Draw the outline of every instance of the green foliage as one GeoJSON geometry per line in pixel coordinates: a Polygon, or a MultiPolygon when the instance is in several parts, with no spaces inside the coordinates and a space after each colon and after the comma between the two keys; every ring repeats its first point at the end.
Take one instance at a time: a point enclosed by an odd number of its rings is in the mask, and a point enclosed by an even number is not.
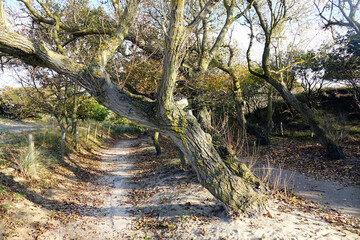
{"type": "MultiPolygon", "coordinates": [[[[360,68],[360,37],[352,32],[348,32],[345,36],[340,36],[336,41],[334,47],[331,52],[327,52],[323,59],[323,67],[325,70],[325,75],[324,77],[328,80],[334,80],[332,81],[355,79],[359,80],[360,68]]],[[[328,46],[324,46],[324,48],[328,48],[328,46]]]]}
{"type": "Polygon", "coordinates": [[[142,128],[136,125],[114,125],[111,129],[111,133],[114,138],[123,137],[121,136],[130,135],[138,135],[142,133],[142,128]]]}
{"type": "Polygon", "coordinates": [[[94,98],[90,97],[83,100],[79,106],[77,114],[78,118],[83,120],[88,119],[96,120],[101,122],[105,120],[109,113],[108,109],[99,104],[94,98]]]}
{"type": "Polygon", "coordinates": [[[11,118],[20,120],[31,117],[37,117],[41,113],[41,109],[37,105],[30,96],[29,93],[30,92],[34,93],[34,89],[30,88],[31,87],[25,88],[20,88],[6,87],[0,91],[0,107],[3,114],[11,118]]]}
{"type": "Polygon", "coordinates": [[[7,190],[1,187],[0,188],[0,196],[4,196],[9,194],[11,193],[7,190]]]}
{"type": "Polygon", "coordinates": [[[111,112],[108,117],[109,122],[116,125],[130,125],[133,123],[127,119],[116,114],[112,112],[111,112]]]}

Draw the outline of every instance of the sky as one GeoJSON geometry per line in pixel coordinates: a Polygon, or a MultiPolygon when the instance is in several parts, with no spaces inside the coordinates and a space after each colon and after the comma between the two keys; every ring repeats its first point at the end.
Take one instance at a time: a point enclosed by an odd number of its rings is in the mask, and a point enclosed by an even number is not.
{"type": "Polygon", "coordinates": [[[17,87],[21,87],[21,84],[15,79],[17,79],[17,75],[16,74],[13,70],[9,69],[4,69],[4,71],[0,70],[0,89],[4,88],[6,86],[17,87]]]}

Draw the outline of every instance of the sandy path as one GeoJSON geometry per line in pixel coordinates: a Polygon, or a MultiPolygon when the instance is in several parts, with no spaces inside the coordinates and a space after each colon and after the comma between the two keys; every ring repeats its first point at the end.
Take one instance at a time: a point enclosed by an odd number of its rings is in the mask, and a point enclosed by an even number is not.
{"type": "MultiPolygon", "coordinates": [[[[97,206],[91,206],[88,212],[82,210],[82,216],[78,219],[73,220],[67,224],[59,224],[55,229],[48,231],[42,235],[40,239],[50,239],[54,240],[73,239],[95,240],[102,239],[123,239],[129,230],[129,225],[132,219],[128,212],[133,206],[127,202],[127,195],[131,187],[128,181],[132,177],[131,173],[133,166],[131,153],[137,149],[132,146],[137,142],[131,139],[121,141],[114,146],[110,148],[102,150],[101,169],[107,174],[96,184],[105,190],[105,195],[100,196],[104,200],[104,204],[97,206]]],[[[96,190],[94,186],[94,189],[89,189],[90,194],[92,191],[96,195],[96,190]]]]}
{"type": "MultiPolygon", "coordinates": [[[[105,203],[96,206],[87,212],[83,211],[79,219],[73,220],[67,224],[58,224],[56,228],[46,232],[38,239],[84,239],[88,240],[109,239],[226,239],[332,239],[336,240],[345,239],[359,239],[359,235],[347,231],[336,225],[331,225],[322,219],[321,214],[315,214],[311,211],[301,211],[292,205],[279,200],[269,200],[268,213],[254,218],[247,218],[231,219],[227,217],[222,206],[208,191],[198,184],[194,175],[190,172],[179,170],[179,160],[171,157],[165,153],[160,157],[155,157],[151,139],[140,138],[123,140],[111,148],[102,151],[101,168],[105,175],[97,184],[107,191],[101,195],[105,203]],[[135,206],[127,197],[136,190],[144,198],[135,206]],[[157,164],[156,170],[147,169],[146,166],[150,167],[157,164]]],[[[88,190],[95,192],[95,188],[88,190]]]]}
{"type": "Polygon", "coordinates": [[[145,198],[135,208],[134,214],[136,218],[132,223],[132,229],[129,233],[130,239],[207,239],[211,240],[250,239],[335,239],[359,239],[359,235],[348,231],[336,224],[330,224],[323,219],[328,214],[315,210],[316,206],[304,205],[310,209],[305,209],[296,203],[297,200],[284,201],[280,199],[268,199],[268,213],[252,218],[245,218],[231,219],[226,215],[221,203],[215,199],[212,195],[197,182],[194,174],[188,171],[179,170],[179,159],[167,151],[160,157],[154,157],[155,153],[150,139],[144,140],[135,157],[139,160],[134,163],[138,170],[135,170],[136,176],[142,180],[134,188],[146,191],[145,198]],[[151,169],[153,165],[157,165],[156,170],[151,169]],[[140,168],[143,173],[139,172],[140,168]]]}
{"type": "MultiPolygon", "coordinates": [[[[285,181],[288,189],[292,190],[295,195],[322,205],[326,208],[335,209],[343,213],[351,215],[356,217],[360,217],[360,186],[346,186],[336,182],[320,180],[316,180],[303,174],[295,173],[285,169],[271,168],[272,177],[270,177],[270,180],[280,181],[280,187],[282,187],[285,181]],[[278,180],[278,176],[282,178],[278,180]]],[[[262,168],[258,167],[257,171],[261,174],[262,168]]]]}
{"type": "Polygon", "coordinates": [[[105,185],[111,187],[110,195],[105,202],[104,208],[106,209],[106,217],[98,226],[98,230],[102,237],[113,239],[124,237],[129,230],[129,225],[132,219],[128,211],[133,207],[128,201],[128,193],[131,188],[129,181],[132,177],[133,165],[133,159],[131,159],[131,153],[135,151],[134,144],[136,144],[136,140],[124,140],[126,141],[121,141],[116,145],[105,152],[103,160],[103,169],[111,173],[106,176],[103,180],[105,185]]]}
{"type": "Polygon", "coordinates": [[[0,133],[5,132],[19,133],[23,131],[31,131],[36,130],[43,127],[43,124],[37,123],[26,122],[18,121],[7,119],[0,119],[0,133]]]}

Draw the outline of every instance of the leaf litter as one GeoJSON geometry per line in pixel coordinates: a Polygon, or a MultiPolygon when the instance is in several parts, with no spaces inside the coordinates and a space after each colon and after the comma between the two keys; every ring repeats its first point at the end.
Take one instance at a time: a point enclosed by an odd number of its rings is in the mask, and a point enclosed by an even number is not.
{"type": "MultiPolygon", "coordinates": [[[[359,219],[344,215],[331,209],[325,209],[314,203],[286,194],[279,193],[269,195],[269,207],[264,215],[253,218],[232,218],[227,215],[223,205],[198,183],[195,172],[182,169],[176,150],[166,138],[161,139],[162,146],[168,146],[162,156],[156,156],[150,138],[142,137],[137,139],[126,139],[104,153],[102,158],[87,159],[74,157],[67,165],[48,176],[48,184],[35,183],[26,191],[16,191],[25,197],[18,198],[0,195],[0,206],[11,205],[11,209],[5,210],[5,219],[0,222],[3,236],[7,239],[208,239],[265,239],[269,238],[290,239],[359,239],[359,219]]],[[[14,191],[14,187],[26,186],[27,180],[20,181],[20,186],[7,177],[5,185],[10,187],[9,191],[14,191]]]]}

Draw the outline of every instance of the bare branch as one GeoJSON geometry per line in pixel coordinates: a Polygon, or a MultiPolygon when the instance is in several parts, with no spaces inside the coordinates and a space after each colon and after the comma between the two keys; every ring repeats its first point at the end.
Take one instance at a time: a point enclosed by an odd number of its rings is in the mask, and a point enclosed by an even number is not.
{"type": "Polygon", "coordinates": [[[125,38],[129,31],[133,17],[136,12],[138,8],[138,5],[141,0],[128,0],[125,8],[120,20],[121,24],[111,36],[100,45],[98,50],[95,56],[94,61],[102,67],[105,68],[105,67],[109,60],[115,53],[118,48],[123,42],[125,38]]]}
{"type": "Polygon", "coordinates": [[[206,16],[211,10],[214,7],[218,4],[220,0],[208,0],[204,5],[204,6],[198,14],[193,20],[187,27],[187,34],[189,34],[194,31],[194,30],[198,25],[206,16]]]}

